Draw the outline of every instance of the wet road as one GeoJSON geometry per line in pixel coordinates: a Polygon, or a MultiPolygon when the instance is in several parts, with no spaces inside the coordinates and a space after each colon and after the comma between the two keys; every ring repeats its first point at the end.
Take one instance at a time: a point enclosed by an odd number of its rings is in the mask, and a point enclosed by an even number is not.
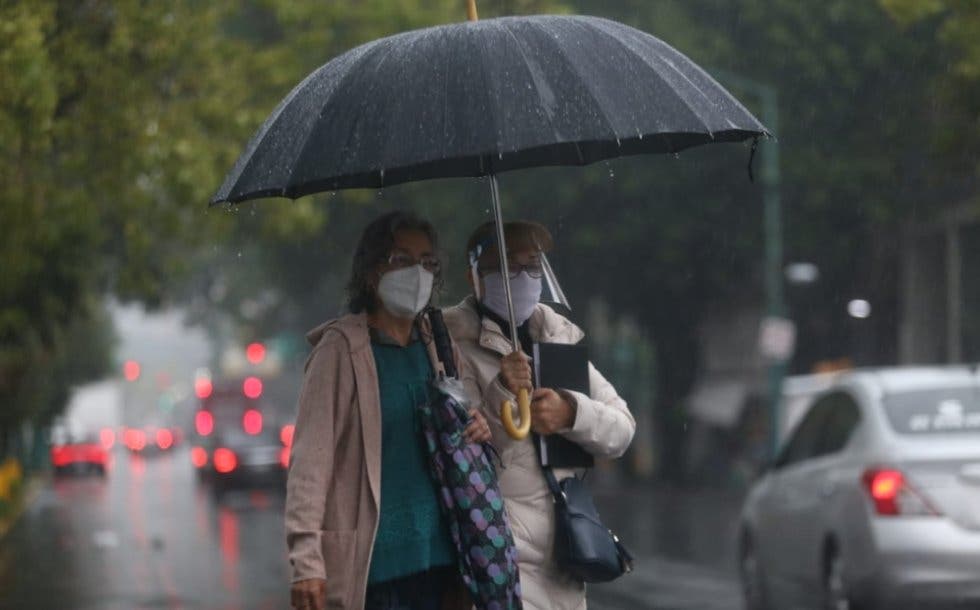
{"type": "MultiPolygon", "coordinates": [[[[144,459],[116,451],[113,468],[105,479],[89,477],[55,479],[40,489],[0,547],[0,609],[49,609],[288,609],[287,574],[282,520],[283,498],[276,490],[233,491],[219,501],[197,481],[185,449],[173,453],[144,459]]],[[[731,511],[721,499],[615,485],[597,490],[597,500],[605,520],[626,540],[637,556],[637,571],[614,583],[590,587],[591,610],[654,608],[658,610],[739,610],[738,591],[731,570],[727,540],[731,532],[731,511]]]]}
{"type": "Polygon", "coordinates": [[[0,608],[63,608],[129,610],[149,608],[288,609],[281,494],[261,491],[233,492],[218,502],[197,482],[185,450],[145,459],[118,452],[108,478],[58,478],[40,492],[5,539],[0,550],[0,608]]]}

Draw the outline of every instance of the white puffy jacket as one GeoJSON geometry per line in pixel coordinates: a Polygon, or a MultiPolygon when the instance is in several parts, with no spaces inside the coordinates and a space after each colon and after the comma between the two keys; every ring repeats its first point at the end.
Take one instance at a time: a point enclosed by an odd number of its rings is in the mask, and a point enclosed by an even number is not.
{"type": "MultiPolygon", "coordinates": [[[[511,344],[497,323],[478,314],[473,296],[444,311],[445,321],[465,363],[463,382],[488,419],[503,466],[498,472],[500,486],[517,547],[524,605],[529,610],[585,610],[585,584],[571,579],[559,571],[552,559],[554,532],[553,501],[530,437],[519,441],[511,439],[502,428],[499,411],[503,400],[514,400],[514,395],[502,385],[498,378],[501,357],[511,352],[511,344]]],[[[621,456],[629,446],[635,430],[635,422],[624,401],[609,382],[590,364],[590,396],[570,391],[576,402],[576,418],[573,427],[559,433],[578,444],[597,457],[612,458],[621,456]]],[[[530,336],[537,342],[573,344],[580,341],[585,335],[577,326],[548,307],[538,304],[529,321],[530,336]]],[[[559,480],[572,475],[572,471],[556,469],[555,474],[559,480]]]]}

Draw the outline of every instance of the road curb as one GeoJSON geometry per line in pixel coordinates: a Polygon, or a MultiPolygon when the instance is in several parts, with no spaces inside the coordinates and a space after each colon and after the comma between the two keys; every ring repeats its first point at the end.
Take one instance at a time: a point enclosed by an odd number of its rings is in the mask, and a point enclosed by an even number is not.
{"type": "Polygon", "coordinates": [[[43,477],[35,475],[28,478],[23,487],[23,490],[15,501],[15,505],[10,514],[0,520],[0,542],[3,541],[10,529],[15,525],[22,515],[25,510],[33,503],[42,489],[44,481],[43,477]]]}

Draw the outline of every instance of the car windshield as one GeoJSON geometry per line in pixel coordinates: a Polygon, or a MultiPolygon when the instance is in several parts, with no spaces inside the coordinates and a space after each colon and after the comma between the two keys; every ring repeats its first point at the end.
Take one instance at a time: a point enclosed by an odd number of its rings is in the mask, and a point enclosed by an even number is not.
{"type": "Polygon", "coordinates": [[[884,399],[885,412],[893,429],[901,434],[918,435],[960,433],[970,433],[980,435],[980,388],[958,388],[954,389],[931,390],[901,393],[889,396],[884,399]]]}

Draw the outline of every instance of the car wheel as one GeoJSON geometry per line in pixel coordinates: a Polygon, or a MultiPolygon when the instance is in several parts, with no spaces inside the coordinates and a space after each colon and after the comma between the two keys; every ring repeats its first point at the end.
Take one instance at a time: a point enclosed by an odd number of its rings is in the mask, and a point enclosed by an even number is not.
{"type": "Polygon", "coordinates": [[[766,588],[763,566],[756,551],[755,546],[750,537],[745,536],[741,549],[739,561],[739,566],[743,595],[747,610],[769,610],[768,594],[766,588]]]}
{"type": "Polygon", "coordinates": [[[826,557],[823,584],[824,602],[823,609],[828,610],[857,610],[857,606],[853,601],[845,579],[845,564],[839,552],[832,547],[826,557]]]}

